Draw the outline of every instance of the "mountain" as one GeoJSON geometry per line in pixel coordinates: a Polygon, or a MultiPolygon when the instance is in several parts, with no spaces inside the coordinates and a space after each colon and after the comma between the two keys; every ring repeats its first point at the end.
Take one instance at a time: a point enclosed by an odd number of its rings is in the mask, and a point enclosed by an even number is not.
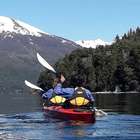
{"type": "Polygon", "coordinates": [[[28,35],[37,36],[39,37],[43,34],[49,34],[47,33],[46,33],[32,26],[29,26],[31,25],[25,23],[18,20],[15,20],[11,18],[0,16],[0,33],[6,32],[8,36],[8,32],[11,33],[15,33],[24,35],[28,35]]]}
{"type": "Polygon", "coordinates": [[[106,42],[100,39],[95,39],[97,40],[80,40],[75,42],[83,47],[90,48],[95,48],[100,45],[106,46],[104,45],[109,45],[112,43],[110,42],[106,42]]]}
{"type": "Polygon", "coordinates": [[[80,47],[82,46],[78,45],[74,42],[64,38],[53,35],[51,35],[23,22],[20,21],[12,18],[1,16],[0,17],[0,84],[1,92],[13,92],[13,89],[17,90],[19,89],[20,90],[24,89],[24,83],[23,83],[25,79],[35,82],[37,79],[39,74],[42,67],[37,61],[36,54],[36,52],[39,52],[52,66],[58,59],[63,58],[65,54],[68,54],[75,49],[80,47]]]}

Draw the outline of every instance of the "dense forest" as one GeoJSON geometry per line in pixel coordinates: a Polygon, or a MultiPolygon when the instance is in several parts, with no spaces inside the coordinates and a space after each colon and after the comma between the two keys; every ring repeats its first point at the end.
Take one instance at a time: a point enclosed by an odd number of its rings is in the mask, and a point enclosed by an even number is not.
{"type": "MultiPolygon", "coordinates": [[[[60,72],[64,72],[63,73],[67,80],[67,86],[73,86],[73,83],[71,81],[71,77],[76,74],[79,74],[86,79],[86,87],[93,91],[115,91],[116,89],[122,91],[140,91],[140,28],[138,27],[134,30],[130,29],[128,33],[125,33],[122,37],[116,36],[112,45],[100,46],[99,46],[95,49],[89,48],[85,48],[74,50],[70,55],[66,55],[63,59],[59,60],[55,65],[55,69],[60,72]]],[[[52,73],[48,71],[46,71],[41,73],[38,81],[38,85],[44,88],[47,84],[48,89],[52,82],[52,73]]]]}

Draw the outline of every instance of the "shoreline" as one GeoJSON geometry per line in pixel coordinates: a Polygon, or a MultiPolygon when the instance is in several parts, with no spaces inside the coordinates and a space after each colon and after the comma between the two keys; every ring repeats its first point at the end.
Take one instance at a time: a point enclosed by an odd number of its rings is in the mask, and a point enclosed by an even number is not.
{"type": "Polygon", "coordinates": [[[135,93],[139,94],[140,92],[134,91],[121,92],[116,92],[107,91],[103,92],[92,92],[92,94],[137,94],[135,93]]]}

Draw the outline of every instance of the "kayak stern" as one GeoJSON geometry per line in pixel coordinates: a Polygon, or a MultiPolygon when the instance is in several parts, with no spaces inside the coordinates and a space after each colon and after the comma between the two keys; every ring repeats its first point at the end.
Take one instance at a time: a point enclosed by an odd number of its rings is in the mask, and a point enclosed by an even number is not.
{"type": "Polygon", "coordinates": [[[91,110],[79,110],[71,108],[70,109],[66,109],[61,106],[52,106],[48,107],[44,106],[45,115],[53,118],[65,120],[69,120],[82,121],[90,123],[94,123],[95,121],[95,110],[89,111],[91,110]]]}

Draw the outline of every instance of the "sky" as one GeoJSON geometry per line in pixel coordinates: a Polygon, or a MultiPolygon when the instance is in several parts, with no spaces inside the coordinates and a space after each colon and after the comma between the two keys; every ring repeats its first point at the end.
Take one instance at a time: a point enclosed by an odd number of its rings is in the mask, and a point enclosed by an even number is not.
{"type": "Polygon", "coordinates": [[[112,41],[116,35],[122,36],[123,34],[128,32],[130,28],[134,29],[138,26],[140,26],[140,0],[0,0],[0,16],[6,16],[20,20],[38,28],[48,33],[69,39],[74,41],[81,40],[94,40],[99,38],[105,41],[112,41]]]}

